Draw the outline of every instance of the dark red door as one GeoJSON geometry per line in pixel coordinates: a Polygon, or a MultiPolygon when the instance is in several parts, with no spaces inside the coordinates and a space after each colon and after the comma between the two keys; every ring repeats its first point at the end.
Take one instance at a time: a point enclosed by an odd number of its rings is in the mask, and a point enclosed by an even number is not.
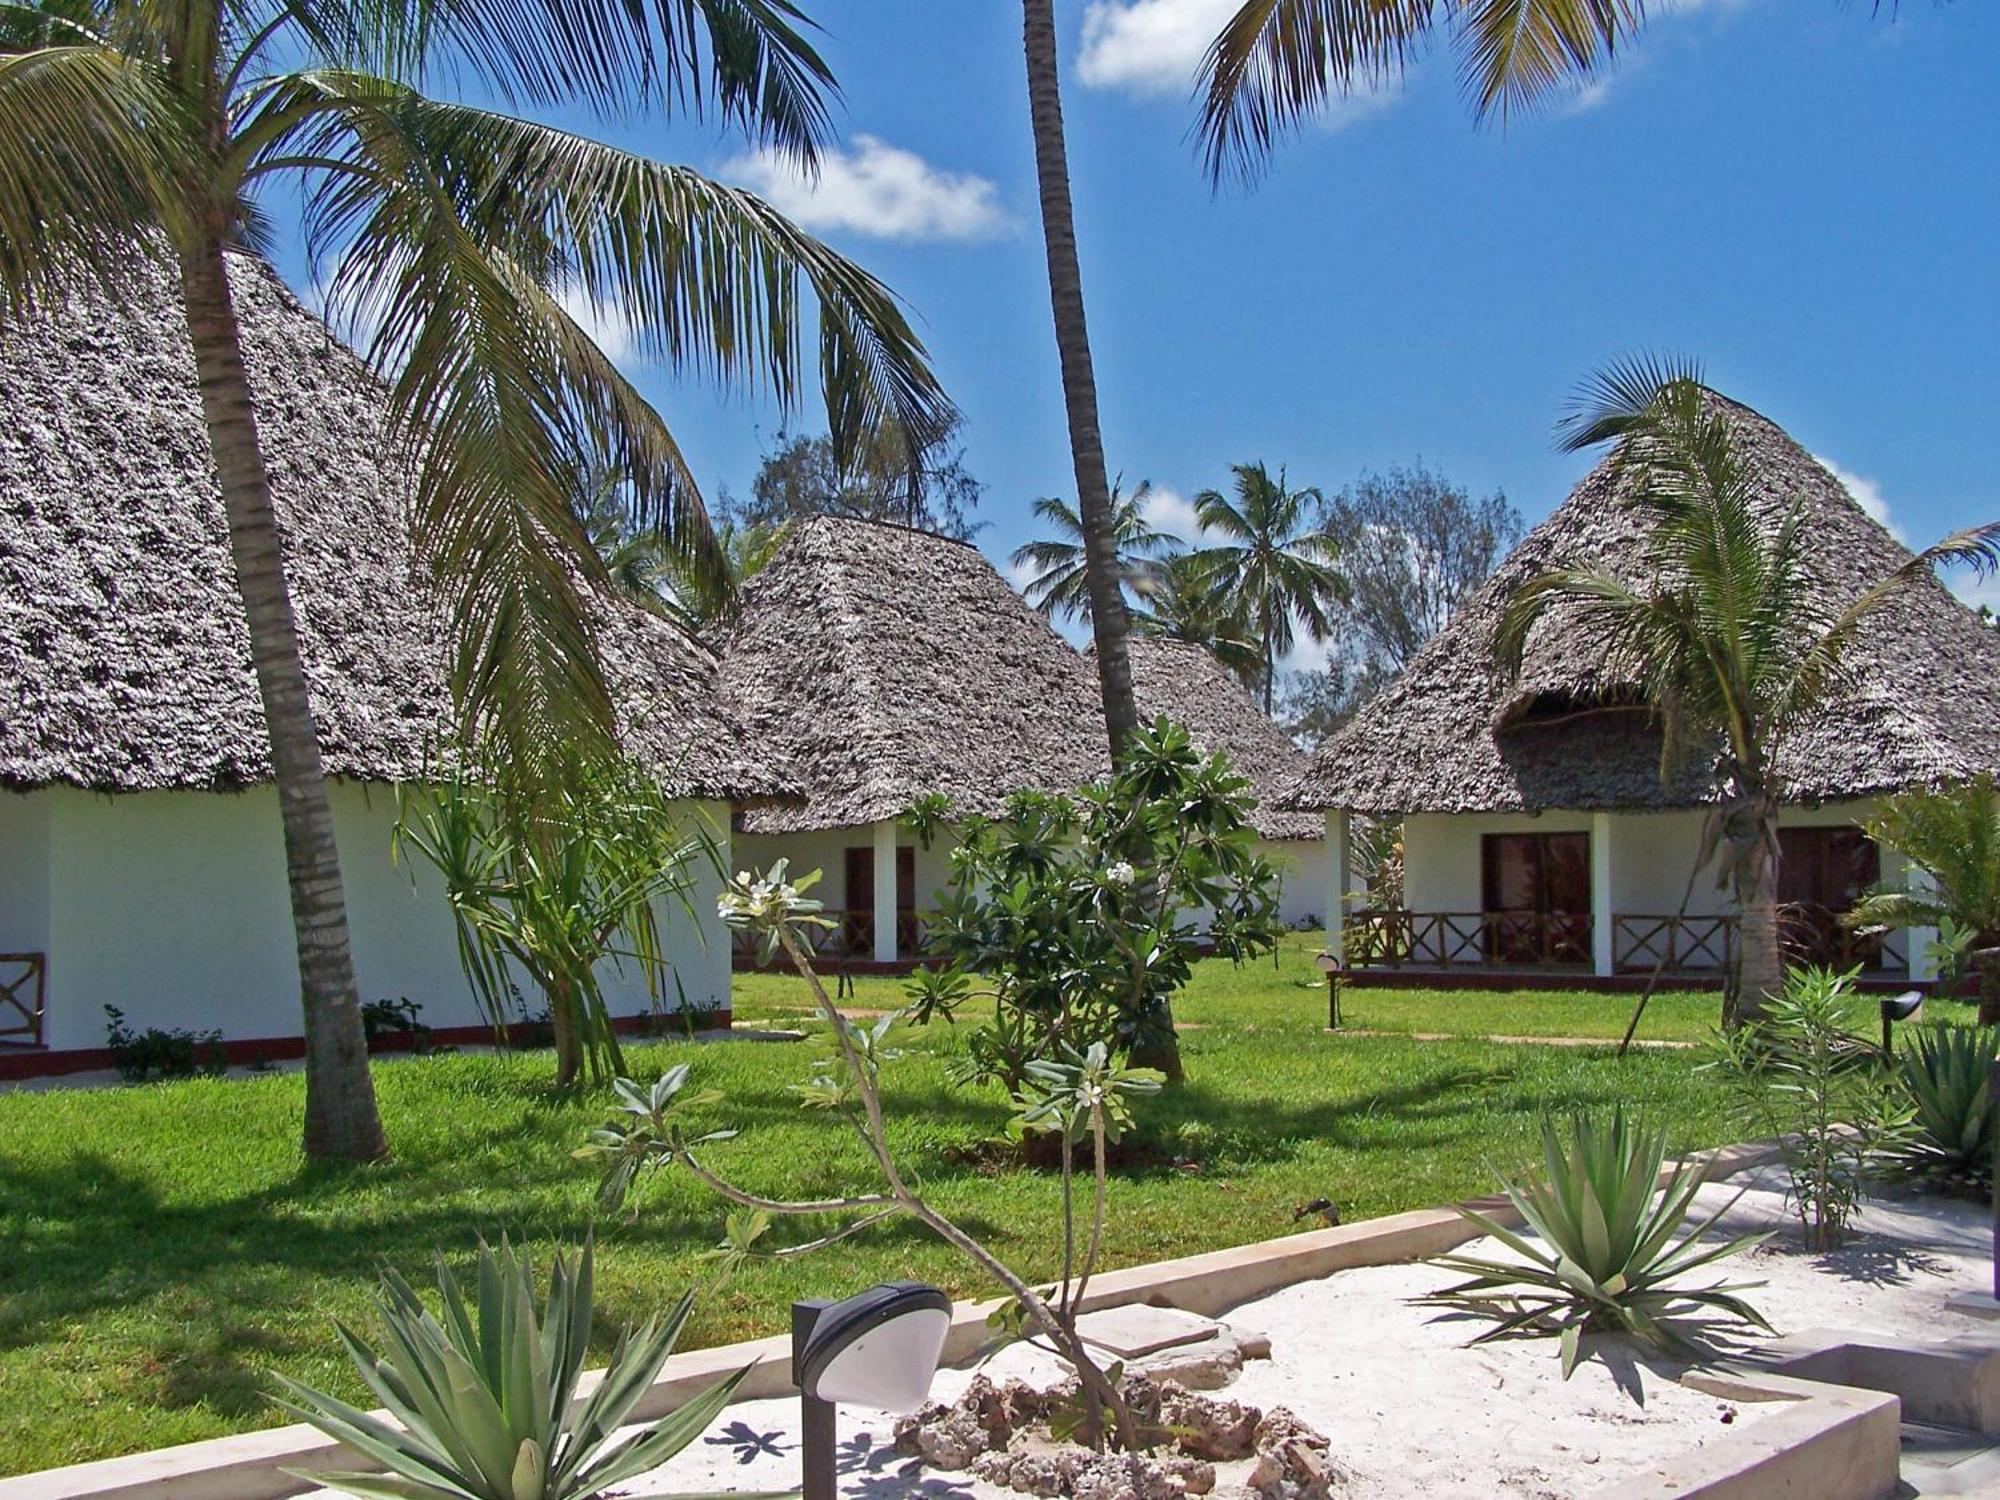
{"type": "MultiPolygon", "coordinates": [[[[874,853],[872,846],[850,846],[844,850],[844,888],[845,914],[841,925],[841,951],[856,957],[872,957],[874,949],[874,906],[875,898],[874,853]]],[[[899,846],[896,852],[896,932],[898,956],[908,956],[916,953],[919,937],[915,906],[914,846],[899,846]]]]}
{"type": "Polygon", "coordinates": [[[1494,961],[1514,963],[1587,962],[1591,949],[1591,919],[1589,835],[1581,833],[1489,834],[1482,839],[1483,910],[1488,931],[1488,953],[1494,961]]]}
{"type": "Polygon", "coordinates": [[[1881,966],[1881,939],[1852,934],[1839,921],[1880,879],[1879,847],[1857,827],[1781,828],[1778,888],[1782,929],[1790,960],[1801,963],[1872,968],[1881,966]]]}

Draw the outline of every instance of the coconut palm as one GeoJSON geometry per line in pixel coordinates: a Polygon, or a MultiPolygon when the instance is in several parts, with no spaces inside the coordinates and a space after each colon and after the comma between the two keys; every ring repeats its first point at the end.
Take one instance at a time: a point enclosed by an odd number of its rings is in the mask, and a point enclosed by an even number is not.
{"type": "MultiPolygon", "coordinates": [[[[1093,614],[1084,523],[1075,508],[1057,497],[1043,497],[1034,502],[1033,513],[1057,534],[1053,537],[1024,544],[1011,555],[1013,566],[1038,570],[1023,592],[1044,615],[1091,620],[1093,614]]],[[[1180,538],[1154,528],[1143,513],[1151,490],[1150,481],[1141,481],[1129,497],[1122,494],[1122,481],[1111,486],[1113,563],[1122,601],[1126,590],[1143,591],[1158,575],[1163,559],[1180,547],[1180,538]]]]}
{"type": "Polygon", "coordinates": [[[1146,633],[1202,646],[1246,684],[1256,684],[1263,672],[1263,657],[1241,597],[1217,586],[1214,570],[1197,555],[1185,553],[1166,557],[1137,589],[1143,601],[1141,612],[1135,616],[1135,628],[1146,633]]]}
{"type": "Polygon", "coordinates": [[[1960,784],[1934,789],[1915,789],[1890,798],[1862,825],[1878,843],[1898,851],[1923,874],[1901,890],[1885,888],[1864,898],[1849,916],[1854,925],[1871,928],[1956,926],[1976,944],[1971,955],[1979,983],[1981,1025],[2000,1024],[2000,913],[2000,784],[1988,773],[1960,784]]]}
{"type": "Polygon", "coordinates": [[[1332,611],[1347,598],[1347,582],[1334,567],[1338,546],[1312,519],[1324,503],[1317,488],[1290,489],[1284,469],[1274,478],[1262,462],[1233,465],[1235,500],[1211,489],[1195,496],[1196,513],[1204,533],[1230,540],[1192,554],[1211,574],[1215,587],[1240,601],[1255,630],[1261,665],[1263,707],[1268,714],[1274,704],[1276,661],[1293,647],[1299,627],[1315,642],[1326,641],[1333,629],[1332,611]]]}
{"type": "Polygon", "coordinates": [[[1106,469],[1077,249],[1062,113],[1052,0],[1023,0],[1025,58],[1044,245],[1078,501],[1076,514],[1083,548],[1083,584],[1087,594],[1106,729],[1114,762],[1139,726],[1128,652],[1130,622],[1118,552],[1113,497],[1106,469]]]}
{"type": "Polygon", "coordinates": [[[299,959],[307,1058],[305,1145],[311,1155],[371,1159],[386,1150],[370,1083],[323,771],[230,285],[229,252],[265,242],[270,208],[297,203],[332,312],[388,381],[392,432],[412,470],[412,524],[419,554],[436,572],[449,627],[451,680],[467,742],[500,746],[505,769],[531,768],[548,746],[611,741],[613,717],[589,622],[605,572],[578,520],[576,484],[596,468],[621,472],[636,514],[688,557],[713,563],[715,544],[694,480],[661,419],[563,308],[566,296],[617,314],[646,358],[797,400],[809,363],[800,328],[814,309],[830,409],[843,443],[887,422],[927,436],[949,417],[918,344],[886,289],[747,194],[554,128],[423,94],[424,80],[469,74],[503,98],[610,113],[649,105],[707,107],[758,144],[810,163],[827,135],[829,75],[790,0],[670,0],[570,8],[505,0],[150,0],[55,0],[45,8],[6,0],[0,37],[0,317],[56,308],[78,287],[112,296],[139,272],[173,277],[179,286],[278,785],[299,959]]]}
{"type": "Polygon", "coordinates": [[[1717,803],[1703,847],[1709,857],[1719,854],[1739,912],[1739,938],[1724,1022],[1754,1017],[1784,987],[1777,900],[1778,812],[1784,793],[1775,758],[1793,732],[1847,683],[1849,651],[1866,620],[1946,561],[1988,571],[2000,562],[2000,523],[1964,531],[1912,558],[1837,611],[1822,604],[1806,564],[1807,536],[1800,506],[1768,518],[1755,504],[1755,481],[1737,455],[1729,415],[1690,364],[1641,358],[1614,365],[1588,382],[1562,429],[1571,452],[1611,441],[1617,491],[1648,527],[1636,585],[1601,566],[1553,569],[1526,580],[1507,602],[1496,635],[1496,657],[1517,673],[1530,632],[1554,609],[1606,642],[1601,671],[1608,681],[1633,684],[1662,719],[1664,775],[1682,763],[1690,751],[1721,745],[1717,803]]]}
{"type": "Polygon", "coordinates": [[[1196,87],[1203,100],[1196,133],[1207,173],[1214,183],[1233,172],[1251,178],[1267,163],[1278,138],[1356,89],[1379,86],[1401,74],[1412,57],[1442,35],[1459,58],[1459,69],[1477,118],[1531,107],[1592,75],[1643,24],[1644,0],[1373,0],[1245,0],[1209,48],[1198,70],[1196,87]]]}

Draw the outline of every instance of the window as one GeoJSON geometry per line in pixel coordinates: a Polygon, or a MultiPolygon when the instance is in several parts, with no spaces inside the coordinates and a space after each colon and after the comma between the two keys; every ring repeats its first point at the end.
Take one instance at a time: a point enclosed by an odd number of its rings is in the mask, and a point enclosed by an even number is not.
{"type": "MultiPolygon", "coordinates": [[[[874,909],[875,899],[874,850],[872,846],[848,846],[844,852],[844,913],[839,938],[840,950],[849,956],[872,957],[874,948],[874,909]]],[[[914,846],[899,846],[896,851],[897,955],[913,955],[918,944],[915,904],[914,846]]]]}
{"type": "Polygon", "coordinates": [[[1487,952],[1494,961],[1521,963],[1576,963],[1590,961],[1591,949],[1590,843],[1586,833],[1487,834],[1482,840],[1482,909],[1488,933],[1487,952]]]}

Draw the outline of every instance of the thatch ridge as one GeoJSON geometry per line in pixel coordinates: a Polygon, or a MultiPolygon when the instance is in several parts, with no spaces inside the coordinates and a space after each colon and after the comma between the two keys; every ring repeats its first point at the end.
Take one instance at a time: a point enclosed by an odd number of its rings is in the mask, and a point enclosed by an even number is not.
{"type": "MultiPolygon", "coordinates": [[[[1709,756],[1690,755],[1670,785],[1660,780],[1660,730],[1650,714],[1616,705],[1628,685],[1603,677],[1600,653],[1571,619],[1554,614],[1530,636],[1519,681],[1509,680],[1493,662],[1492,641],[1503,605],[1524,580],[1548,568],[1600,562],[1631,576],[1642,560],[1643,520],[1616,495],[1608,458],[1591,471],[1556,512],[1533,530],[1394,682],[1321,750],[1288,805],[1369,813],[1650,809],[1697,806],[1710,799],[1709,756]],[[1554,723],[1523,722],[1522,710],[1538,701],[1567,711],[1554,723]]],[[[1864,797],[2000,768],[2000,637],[1940,583],[1928,579],[1870,619],[1856,647],[1856,684],[1783,745],[1775,767],[1791,802],[1810,804],[1864,797]]],[[[1830,614],[1911,555],[1857,504],[1830,472],[1766,417],[1735,402],[1725,402],[1743,459],[1773,520],[1792,502],[1806,507],[1809,568],[1830,614]]]]}
{"type": "MultiPolygon", "coordinates": [[[[165,274],[138,262],[125,309],[81,295],[63,309],[0,326],[0,589],[0,785],[21,789],[58,782],[109,793],[176,788],[236,789],[270,779],[268,749],[183,320],[165,274]]],[[[386,394],[380,383],[260,259],[232,255],[231,273],[327,772],[350,779],[407,780],[421,776],[449,714],[438,612],[414,570],[406,525],[406,489],[385,442],[386,394]]],[[[680,795],[722,796],[777,791],[779,783],[742,754],[741,737],[716,703],[713,656],[674,627],[624,601],[605,599],[599,626],[631,747],[680,795]]]]}
{"type": "MultiPolygon", "coordinates": [[[[1106,773],[1108,762],[1094,664],[1074,649],[1015,591],[975,546],[891,523],[821,515],[795,523],[769,565],[749,583],[722,656],[725,705],[772,761],[804,790],[803,802],[751,809],[742,820],[745,832],[768,833],[855,826],[901,817],[923,794],[943,793],[964,813],[995,815],[1013,790],[1070,791],[1106,773]]],[[[1304,768],[1304,758],[1203,648],[1134,638],[1134,676],[1142,711],[1181,719],[1205,748],[1224,750],[1255,779],[1263,802],[1257,824],[1273,838],[1319,837],[1320,820],[1269,806],[1304,768]]]]}

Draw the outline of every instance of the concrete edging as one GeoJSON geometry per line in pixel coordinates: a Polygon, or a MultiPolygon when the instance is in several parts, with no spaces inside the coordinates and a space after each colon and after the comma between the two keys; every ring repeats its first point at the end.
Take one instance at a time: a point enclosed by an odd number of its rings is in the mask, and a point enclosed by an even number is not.
{"type": "MultiPolygon", "coordinates": [[[[1481,1235],[1455,1208],[1417,1210],[1102,1274],[1094,1278],[1083,1305],[1086,1310],[1143,1302],[1214,1316],[1280,1288],[1348,1269],[1418,1260],[1443,1253],[1481,1235]]],[[[282,1471],[287,1468],[359,1468],[365,1465],[309,1425],[295,1424],[0,1479],[0,1500],[282,1500],[311,1488],[282,1471]]],[[[755,1364],[738,1391],[738,1401],[774,1397],[792,1392],[789,1335],[673,1355],[632,1415],[635,1421],[661,1417],[719,1378],[755,1364]]],[[[986,1319],[1001,1299],[955,1305],[943,1357],[951,1365],[973,1357],[988,1338],[986,1319]]],[[[1775,1144],[1755,1143],[1727,1147],[1686,1159],[1707,1179],[1725,1178],[1779,1158],[1775,1144]]],[[[1510,1225],[1520,1222],[1504,1197],[1476,1199],[1466,1205],[1510,1225]]],[[[593,1390],[599,1373],[585,1375],[581,1395],[593,1390]]]]}

